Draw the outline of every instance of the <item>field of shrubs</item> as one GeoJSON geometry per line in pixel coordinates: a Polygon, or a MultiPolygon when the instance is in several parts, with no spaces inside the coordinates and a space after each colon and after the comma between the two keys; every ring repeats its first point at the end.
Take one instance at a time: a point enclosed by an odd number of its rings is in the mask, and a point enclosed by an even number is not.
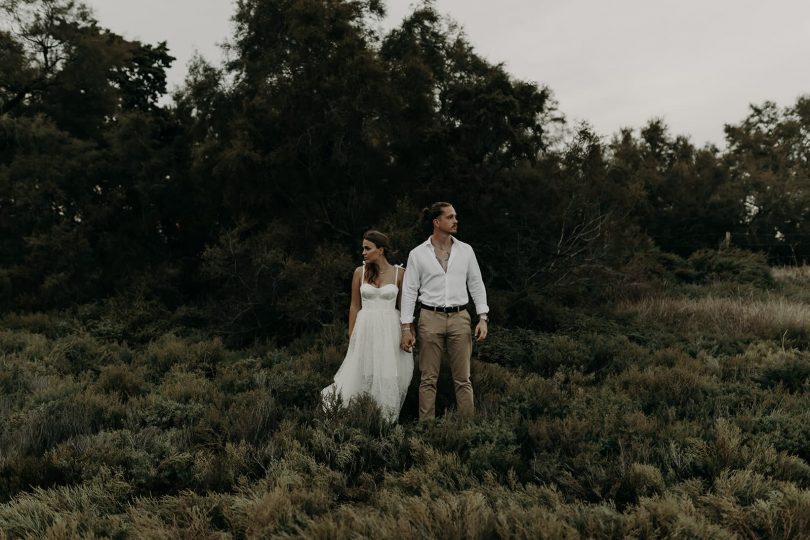
{"type": "Polygon", "coordinates": [[[163,312],[147,301],[112,301],[63,313],[5,314],[0,328],[0,537],[223,538],[285,537],[462,538],[797,538],[810,536],[810,277],[803,269],[771,271],[754,260],[725,267],[713,261],[708,270],[697,257],[668,270],[681,276],[588,310],[538,302],[543,328],[492,325],[490,338],[475,350],[473,368],[478,414],[469,422],[455,416],[450,377],[440,380],[439,419],[417,423],[415,381],[398,424],[385,423],[372,402],[362,399],[333,410],[321,410],[318,394],[339,366],[346,343],[344,326],[336,324],[281,347],[268,342],[237,349],[187,323],[196,319],[192,309],[163,312]]]}

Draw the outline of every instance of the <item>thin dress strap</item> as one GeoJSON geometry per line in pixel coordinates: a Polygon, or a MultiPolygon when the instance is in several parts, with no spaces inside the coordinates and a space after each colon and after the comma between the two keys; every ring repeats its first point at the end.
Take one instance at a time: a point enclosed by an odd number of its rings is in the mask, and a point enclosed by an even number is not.
{"type": "Polygon", "coordinates": [[[399,265],[395,265],[395,280],[394,284],[397,285],[398,283],[398,275],[399,265]]]}
{"type": "Polygon", "coordinates": [[[366,264],[364,260],[362,266],[361,284],[365,283],[365,272],[366,264]]]}

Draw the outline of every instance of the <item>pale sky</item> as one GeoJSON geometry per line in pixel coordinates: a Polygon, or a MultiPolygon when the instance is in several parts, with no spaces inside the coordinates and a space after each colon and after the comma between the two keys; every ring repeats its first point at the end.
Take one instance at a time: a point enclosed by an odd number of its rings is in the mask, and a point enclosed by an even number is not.
{"type": "MultiPolygon", "coordinates": [[[[587,121],[603,136],[609,136],[623,127],[638,128],[654,117],[662,117],[674,133],[688,135],[697,146],[709,141],[723,147],[723,124],[740,122],[748,113],[748,104],[771,100],[782,106],[792,105],[799,95],[810,93],[810,2],[795,0],[655,0],[497,0],[434,0],[435,9],[459,22],[476,51],[493,63],[505,63],[507,71],[518,78],[544,84],[552,90],[560,108],[570,122],[587,121]]],[[[169,74],[170,88],[181,84],[194,50],[216,64],[222,57],[218,45],[230,37],[232,0],[85,0],[93,8],[101,25],[129,38],[151,43],[166,40],[176,62],[169,74]]],[[[396,25],[415,5],[411,0],[388,0],[384,29],[396,25]]]]}

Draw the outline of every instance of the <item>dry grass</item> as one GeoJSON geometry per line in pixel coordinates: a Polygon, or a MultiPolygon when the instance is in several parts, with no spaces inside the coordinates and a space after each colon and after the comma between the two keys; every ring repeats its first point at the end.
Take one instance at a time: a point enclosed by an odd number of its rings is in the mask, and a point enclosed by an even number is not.
{"type": "Polygon", "coordinates": [[[790,266],[774,267],[770,270],[775,281],[783,283],[788,282],[810,282],[810,265],[803,265],[799,266],[790,266]]]}
{"type": "Polygon", "coordinates": [[[772,339],[777,339],[785,336],[810,335],[810,304],[788,300],[783,297],[775,297],[764,300],[756,300],[741,297],[731,298],[709,296],[695,299],[680,297],[651,297],[635,302],[624,303],[619,308],[620,312],[637,314],[643,321],[663,323],[672,328],[705,335],[748,336],[772,339]]]}
{"type": "MultiPolygon", "coordinates": [[[[336,411],[322,411],[317,399],[342,356],[327,334],[289,349],[228,350],[218,339],[164,334],[138,347],[107,341],[86,332],[49,336],[24,328],[0,332],[0,538],[291,538],[423,537],[428,538],[805,538],[810,527],[810,351],[785,347],[784,332],[806,341],[810,333],[810,303],[796,301],[801,282],[754,291],[750,294],[726,287],[677,289],[697,297],[665,297],[625,303],[620,308],[642,322],[579,317],[576,332],[550,334],[529,329],[500,328],[479,350],[472,371],[478,405],[475,420],[460,419],[451,408],[432,423],[405,417],[399,425],[387,424],[371,399],[357,399],[336,411]],[[717,335],[741,341],[724,350],[717,335]]],[[[454,396],[450,379],[438,396],[451,403],[454,396]]]]}

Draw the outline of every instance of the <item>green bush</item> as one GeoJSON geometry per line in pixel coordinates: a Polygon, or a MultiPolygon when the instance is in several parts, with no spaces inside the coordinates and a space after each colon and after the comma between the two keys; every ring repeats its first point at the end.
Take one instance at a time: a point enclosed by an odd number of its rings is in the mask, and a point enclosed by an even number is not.
{"type": "Polygon", "coordinates": [[[494,321],[498,321],[498,326],[513,328],[525,328],[545,332],[554,332],[562,328],[570,317],[569,311],[552,302],[538,292],[526,291],[518,294],[508,295],[499,295],[497,291],[490,300],[491,316],[494,321]]]}
{"type": "Polygon", "coordinates": [[[116,395],[123,400],[127,400],[132,397],[142,395],[147,391],[147,384],[145,380],[144,369],[130,364],[119,363],[103,366],[100,370],[97,383],[98,387],[104,392],[116,395]]]}
{"type": "Polygon", "coordinates": [[[638,499],[659,494],[663,492],[665,488],[664,480],[662,474],[655,466],[647,464],[633,463],[627,472],[626,481],[636,498],[638,499]]]}
{"type": "Polygon", "coordinates": [[[253,443],[257,443],[271,438],[281,419],[282,412],[275,399],[271,397],[268,391],[262,389],[243,392],[234,396],[225,414],[226,421],[225,426],[229,439],[233,441],[247,440],[253,443]]]}
{"type": "Polygon", "coordinates": [[[767,366],[760,372],[756,378],[764,388],[772,388],[776,386],[781,386],[787,390],[793,392],[807,391],[810,387],[810,357],[806,354],[792,355],[780,363],[772,364],[767,366]]]}
{"type": "Polygon", "coordinates": [[[40,334],[50,339],[55,339],[74,334],[80,331],[80,324],[73,318],[63,313],[57,312],[25,312],[21,313],[6,313],[0,319],[0,327],[10,330],[21,330],[35,334],[40,334]]]}
{"type": "Polygon", "coordinates": [[[657,414],[665,417],[671,415],[673,410],[679,418],[698,418],[705,414],[706,403],[720,393],[719,386],[708,377],[702,376],[694,367],[687,364],[671,368],[658,366],[645,369],[632,368],[616,377],[615,382],[620,389],[630,397],[638,402],[642,410],[648,414],[657,414]]]}
{"type": "Polygon", "coordinates": [[[736,249],[716,250],[699,250],[692,254],[688,260],[696,275],[696,280],[705,283],[713,281],[726,281],[747,284],[753,284],[761,288],[771,288],[775,283],[765,254],[736,249]]]}
{"type": "Polygon", "coordinates": [[[776,412],[756,419],[752,428],[753,433],[767,444],[772,444],[775,449],[793,455],[810,462],[810,446],[808,442],[810,438],[810,425],[807,414],[793,414],[776,412]]]}
{"type": "Polygon", "coordinates": [[[126,409],[120,402],[105,395],[96,393],[90,390],[86,390],[54,400],[9,417],[3,429],[0,447],[13,456],[18,452],[39,455],[55,445],[76,436],[94,433],[105,427],[110,428],[121,427],[125,421],[126,409]]]}
{"type": "Polygon", "coordinates": [[[52,348],[45,360],[50,364],[60,373],[65,374],[78,375],[87,370],[92,370],[97,372],[100,368],[116,359],[116,347],[102,344],[88,334],[83,333],[57,339],[53,344],[52,348]]]}
{"type": "Polygon", "coordinates": [[[568,336],[542,333],[523,329],[500,329],[479,346],[479,357],[482,361],[495,363],[510,367],[536,372],[548,376],[553,375],[559,368],[585,369],[590,359],[587,348],[568,336]]]}
{"type": "Polygon", "coordinates": [[[271,393],[278,402],[286,407],[313,407],[320,402],[321,396],[320,391],[330,384],[325,376],[318,376],[311,372],[293,371],[286,369],[273,369],[268,383],[271,393]]]}
{"type": "Polygon", "coordinates": [[[172,331],[172,314],[165,304],[154,298],[150,299],[138,294],[117,296],[98,302],[81,305],[77,309],[77,315],[91,334],[105,340],[125,341],[131,343],[145,344],[155,336],[164,334],[172,331]]]}

